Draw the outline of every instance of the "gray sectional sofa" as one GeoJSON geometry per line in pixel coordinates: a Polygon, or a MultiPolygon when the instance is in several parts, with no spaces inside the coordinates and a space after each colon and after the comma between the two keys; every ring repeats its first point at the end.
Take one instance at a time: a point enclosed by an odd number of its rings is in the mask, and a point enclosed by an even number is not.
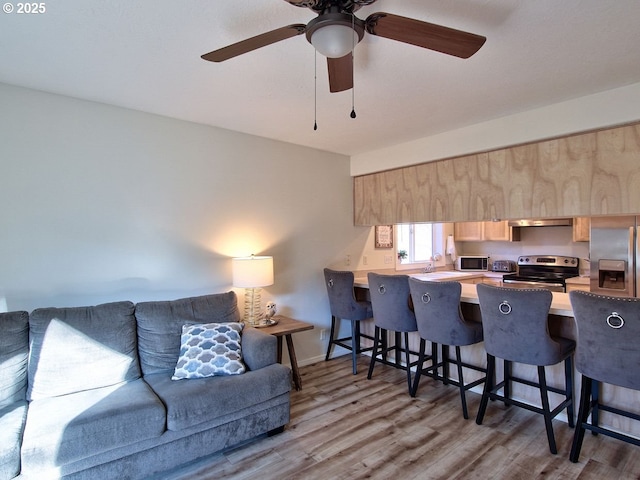
{"type": "Polygon", "coordinates": [[[0,480],[15,478],[132,479],[150,476],[262,434],[282,431],[289,420],[291,377],[290,369],[276,362],[276,338],[253,328],[244,328],[241,337],[241,354],[246,370],[243,374],[192,379],[171,380],[181,349],[182,325],[236,322],[240,320],[235,292],[179,299],[134,304],[126,301],[88,307],[42,308],[30,312],[0,313],[0,480]]]}

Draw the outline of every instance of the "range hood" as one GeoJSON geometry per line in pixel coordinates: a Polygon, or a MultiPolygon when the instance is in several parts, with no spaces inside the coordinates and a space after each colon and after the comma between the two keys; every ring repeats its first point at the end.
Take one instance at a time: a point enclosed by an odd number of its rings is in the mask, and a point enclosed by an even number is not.
{"type": "Polygon", "coordinates": [[[573,226],[573,218],[556,218],[554,219],[534,219],[512,220],[507,221],[510,227],[534,227],[557,226],[573,226]]]}

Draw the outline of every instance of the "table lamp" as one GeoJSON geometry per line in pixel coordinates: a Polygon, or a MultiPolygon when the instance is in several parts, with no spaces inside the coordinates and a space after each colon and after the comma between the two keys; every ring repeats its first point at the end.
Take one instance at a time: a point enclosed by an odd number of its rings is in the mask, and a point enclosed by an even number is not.
{"type": "Polygon", "coordinates": [[[274,282],[273,267],[273,257],[269,256],[256,256],[252,255],[248,257],[232,258],[233,287],[245,288],[244,307],[244,316],[243,321],[252,326],[259,324],[261,313],[261,287],[272,285],[274,282]]]}

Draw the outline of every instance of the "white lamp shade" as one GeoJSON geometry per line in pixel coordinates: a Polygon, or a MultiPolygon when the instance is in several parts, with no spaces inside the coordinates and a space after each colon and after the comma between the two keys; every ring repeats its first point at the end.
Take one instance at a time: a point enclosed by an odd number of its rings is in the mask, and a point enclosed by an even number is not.
{"type": "Polygon", "coordinates": [[[274,284],[273,265],[273,257],[269,256],[251,256],[249,257],[240,257],[232,259],[232,264],[233,286],[244,288],[258,288],[274,284]]]}
{"type": "Polygon", "coordinates": [[[349,26],[337,24],[323,26],[314,32],[311,37],[311,42],[315,49],[321,54],[329,58],[342,58],[353,50],[354,46],[359,42],[359,38],[357,32],[349,26]]]}

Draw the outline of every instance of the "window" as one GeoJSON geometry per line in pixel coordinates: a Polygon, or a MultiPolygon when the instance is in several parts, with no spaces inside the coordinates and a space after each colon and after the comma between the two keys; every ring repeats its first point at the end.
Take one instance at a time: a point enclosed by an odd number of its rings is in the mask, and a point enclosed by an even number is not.
{"type": "Polygon", "coordinates": [[[404,224],[396,225],[396,248],[398,263],[402,265],[417,264],[415,263],[423,264],[431,260],[434,253],[434,224],[420,223],[422,224],[404,224]]]}

